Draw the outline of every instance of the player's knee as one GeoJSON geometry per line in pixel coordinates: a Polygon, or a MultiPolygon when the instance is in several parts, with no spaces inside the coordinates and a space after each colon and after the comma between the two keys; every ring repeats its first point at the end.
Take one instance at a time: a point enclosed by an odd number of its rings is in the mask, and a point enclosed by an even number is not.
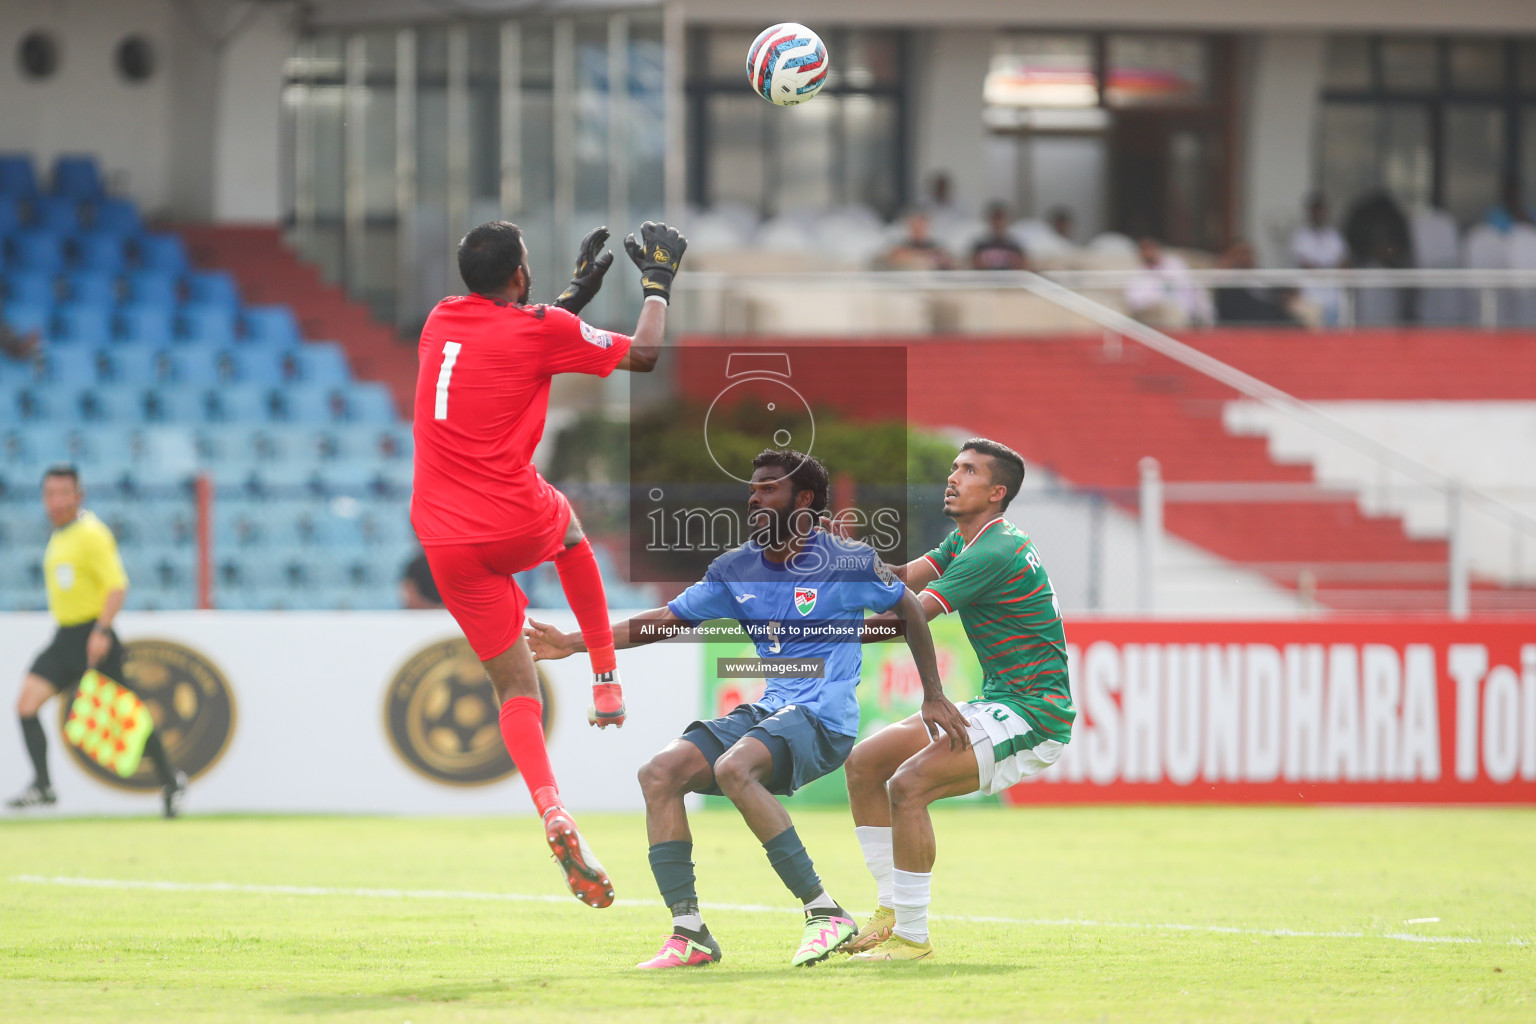
{"type": "Polygon", "coordinates": [[[877,785],[880,781],[879,759],[862,743],[854,747],[844,765],[846,779],[850,788],[857,788],[873,785],[877,785]]]}
{"type": "Polygon", "coordinates": [[[909,806],[923,802],[922,797],[927,787],[919,772],[908,769],[897,770],[886,784],[887,793],[892,807],[909,806]]]}
{"type": "Polygon", "coordinates": [[[657,757],[647,761],[638,771],[638,782],[646,799],[669,796],[680,790],[680,784],[677,771],[662,758],[657,757]]]}
{"type": "Polygon", "coordinates": [[[748,759],[728,752],[717,761],[714,769],[716,782],[722,792],[728,796],[740,792],[754,780],[754,771],[748,759]]]}

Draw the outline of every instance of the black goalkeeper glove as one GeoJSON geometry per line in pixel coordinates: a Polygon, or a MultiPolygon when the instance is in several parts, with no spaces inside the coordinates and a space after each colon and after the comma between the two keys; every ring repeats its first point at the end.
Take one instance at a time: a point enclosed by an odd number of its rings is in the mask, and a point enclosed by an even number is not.
{"type": "Polygon", "coordinates": [[[688,241],[675,229],[663,223],[647,221],[641,226],[639,243],[633,234],[626,237],[624,244],[630,257],[640,270],[643,294],[647,297],[658,296],[669,303],[671,286],[688,241]]]}
{"type": "Polygon", "coordinates": [[[579,313],[599,291],[603,277],[613,262],[614,256],[612,252],[600,253],[609,236],[608,229],[604,226],[593,229],[582,239],[572,280],[552,304],[575,314],[579,313]]]}

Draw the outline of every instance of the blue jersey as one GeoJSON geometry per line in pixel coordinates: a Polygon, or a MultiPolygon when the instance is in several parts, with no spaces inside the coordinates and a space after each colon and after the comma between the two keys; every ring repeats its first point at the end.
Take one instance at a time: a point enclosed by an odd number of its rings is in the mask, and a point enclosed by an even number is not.
{"type": "Polygon", "coordinates": [[[851,736],[858,732],[859,710],[855,692],[862,666],[862,648],[859,639],[865,609],[883,613],[895,607],[906,590],[867,544],[842,540],[818,530],[809,538],[804,549],[785,564],[769,561],[752,541],[717,557],[702,578],[667,605],[674,616],[691,624],[722,618],[736,619],[751,638],[761,659],[825,659],[824,678],[769,678],[760,705],[772,711],[794,703],[811,711],[833,734],[851,736]]]}

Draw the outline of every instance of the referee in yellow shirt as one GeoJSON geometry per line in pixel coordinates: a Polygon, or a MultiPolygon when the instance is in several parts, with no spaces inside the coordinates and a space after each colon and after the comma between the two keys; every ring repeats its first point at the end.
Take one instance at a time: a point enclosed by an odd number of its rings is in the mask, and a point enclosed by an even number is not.
{"type": "MultiPolygon", "coordinates": [[[[81,504],[84,496],[75,467],[61,464],[48,468],[42,482],[43,505],[54,528],[43,559],[49,609],[59,626],[53,641],[37,657],[23,681],[17,707],[25,742],[36,775],[33,783],[7,805],[14,810],[56,803],[47,765],[47,740],[37,714],[54,694],[72,692],[88,669],[96,668],[121,685],[129,685],[123,670],[124,648],[111,626],[122,605],[129,584],[111,530],[81,504]]],[[[157,730],[149,735],[145,748],[161,782],[165,817],[177,817],[186,787],[186,776],[173,769],[157,730]]]]}

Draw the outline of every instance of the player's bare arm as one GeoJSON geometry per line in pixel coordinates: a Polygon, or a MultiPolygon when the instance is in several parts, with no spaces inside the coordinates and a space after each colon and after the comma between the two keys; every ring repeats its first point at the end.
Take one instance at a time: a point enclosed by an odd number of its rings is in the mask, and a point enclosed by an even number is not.
{"type": "Polygon", "coordinates": [[[930,736],[937,741],[939,729],[948,736],[950,751],[961,751],[971,747],[967,724],[957,709],[944,693],[936,662],[936,657],[928,622],[931,617],[927,605],[909,590],[903,596],[893,613],[906,627],[905,638],[919,673],[924,695],[920,714],[930,736]]]}
{"type": "MultiPolygon", "coordinates": [[[[614,649],[627,649],[664,640],[691,627],[691,624],[679,618],[666,606],[642,612],[613,626],[614,649]]],[[[529,625],[524,631],[535,661],[550,661],[562,659],[572,654],[584,652],[586,647],[580,632],[563,632],[553,625],[529,619],[529,625]]]]}
{"type": "MultiPolygon", "coordinates": [[[[894,611],[866,617],[860,636],[860,643],[873,643],[891,639],[893,635],[906,633],[906,621],[894,611]]],[[[907,597],[913,599],[920,605],[922,612],[922,621],[924,625],[945,612],[942,606],[932,595],[924,595],[909,582],[907,597]]],[[[932,570],[931,564],[924,559],[919,559],[926,565],[932,570]]],[[[901,569],[909,569],[916,563],[909,563],[901,569]]],[[[923,586],[932,581],[924,580],[923,586]]],[[[899,575],[901,570],[892,569],[899,575]]],[[[938,578],[935,571],[932,578],[938,578]]]]}
{"type": "Polygon", "coordinates": [[[111,650],[111,639],[109,635],[112,622],[125,601],[126,587],[112,590],[105,597],[102,610],[92,631],[87,640],[86,650],[88,667],[94,668],[111,650]]]}

